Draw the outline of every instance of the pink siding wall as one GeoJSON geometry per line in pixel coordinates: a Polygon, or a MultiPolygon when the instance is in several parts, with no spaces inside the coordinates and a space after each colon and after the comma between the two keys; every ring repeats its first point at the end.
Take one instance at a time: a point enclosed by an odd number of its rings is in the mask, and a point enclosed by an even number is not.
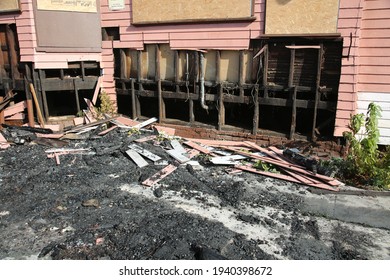
{"type": "Polygon", "coordinates": [[[358,91],[363,92],[390,93],[390,28],[390,0],[379,0],[373,1],[366,0],[363,12],[361,31],[361,35],[359,47],[359,63],[358,72],[359,76],[358,83],[359,81],[358,91]]]}
{"type": "Polygon", "coordinates": [[[102,67],[107,67],[107,68],[103,77],[102,88],[109,94],[112,100],[116,100],[115,91],[113,84],[113,64],[112,45],[108,51],[106,44],[103,47],[102,53],[54,53],[38,52],[36,51],[37,41],[32,0],[20,0],[22,13],[18,13],[5,15],[0,15],[0,24],[11,24],[16,23],[21,57],[21,62],[33,62],[36,69],[53,69],[68,68],[68,62],[81,61],[102,61],[102,67]]]}
{"type": "Polygon", "coordinates": [[[131,0],[125,0],[125,10],[113,11],[109,10],[108,0],[101,0],[100,4],[101,18],[101,27],[119,27],[120,35],[120,41],[107,42],[103,42],[103,47],[102,60],[101,64],[104,69],[103,86],[105,91],[110,94],[112,100],[116,102],[114,76],[114,62],[112,46],[115,48],[126,48],[142,50],[145,44],[154,44],[161,43],[170,44],[171,49],[215,49],[236,50],[249,48],[250,39],[256,38],[263,34],[264,20],[265,0],[255,0],[255,5],[254,10],[256,21],[246,22],[220,23],[204,24],[186,24],[182,25],[174,24],[166,25],[140,26],[136,27],[131,25],[131,0]]]}
{"type": "Polygon", "coordinates": [[[39,69],[62,68],[67,68],[67,62],[76,61],[100,61],[100,53],[52,53],[38,52],[36,51],[37,43],[32,0],[20,0],[22,13],[16,13],[13,15],[0,15],[0,24],[5,23],[16,23],[19,43],[20,46],[21,62],[35,62],[35,68],[39,69]]]}
{"type": "Polygon", "coordinates": [[[364,0],[340,0],[340,5],[338,23],[338,31],[344,39],[343,42],[343,55],[347,57],[349,49],[350,49],[349,57],[342,58],[342,65],[339,89],[339,94],[337,106],[336,118],[334,134],[336,136],[342,136],[342,133],[346,130],[349,123],[350,115],[354,113],[356,109],[358,73],[359,50],[360,36],[360,29],[362,22],[363,6],[364,0]],[[350,39],[350,35],[352,32],[352,42],[350,39]]]}
{"type": "Polygon", "coordinates": [[[122,48],[143,49],[144,44],[153,43],[169,43],[172,49],[229,49],[233,50],[248,49],[249,45],[250,39],[256,38],[263,34],[265,2],[265,0],[255,0],[255,6],[254,10],[256,21],[246,22],[218,23],[204,24],[189,24],[181,25],[175,24],[155,26],[140,26],[136,27],[131,25],[131,0],[125,0],[126,6],[125,10],[117,11],[110,11],[108,5],[108,0],[101,0],[101,7],[102,27],[119,27],[120,31],[120,41],[114,41],[114,48],[122,48]]]}

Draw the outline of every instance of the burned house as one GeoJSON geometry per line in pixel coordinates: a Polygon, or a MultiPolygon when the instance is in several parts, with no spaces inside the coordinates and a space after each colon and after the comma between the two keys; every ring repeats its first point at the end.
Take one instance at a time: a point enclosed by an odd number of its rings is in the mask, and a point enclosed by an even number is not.
{"type": "Polygon", "coordinates": [[[292,139],[303,137],[314,140],[320,137],[340,137],[347,127],[351,113],[365,111],[370,101],[378,102],[384,111],[380,120],[381,143],[388,144],[390,138],[388,108],[390,87],[387,80],[390,51],[386,27],[389,20],[390,2],[383,0],[374,1],[344,0],[317,1],[299,0],[271,0],[191,1],[91,0],[87,1],[7,0],[0,4],[0,35],[2,50],[0,65],[0,88],[3,94],[9,89],[29,93],[27,83],[34,83],[46,120],[59,116],[76,115],[83,107],[83,98],[92,96],[96,88],[106,92],[116,104],[118,112],[135,118],[158,117],[160,122],[173,125],[197,127],[255,135],[276,135],[292,139]]]}

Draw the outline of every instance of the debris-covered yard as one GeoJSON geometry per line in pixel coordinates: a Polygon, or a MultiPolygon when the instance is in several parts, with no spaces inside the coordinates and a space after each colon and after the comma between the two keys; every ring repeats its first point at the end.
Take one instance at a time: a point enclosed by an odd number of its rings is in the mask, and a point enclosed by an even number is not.
{"type": "Polygon", "coordinates": [[[250,142],[216,141],[175,137],[173,131],[154,125],[155,118],[141,123],[121,117],[76,126],[60,134],[53,134],[46,130],[38,131],[9,126],[3,129],[2,134],[11,146],[0,151],[0,259],[225,259],[390,259],[390,247],[388,243],[390,236],[390,198],[387,192],[365,191],[345,186],[334,178],[322,174],[307,162],[293,163],[286,153],[274,147],[260,147],[250,142]]]}

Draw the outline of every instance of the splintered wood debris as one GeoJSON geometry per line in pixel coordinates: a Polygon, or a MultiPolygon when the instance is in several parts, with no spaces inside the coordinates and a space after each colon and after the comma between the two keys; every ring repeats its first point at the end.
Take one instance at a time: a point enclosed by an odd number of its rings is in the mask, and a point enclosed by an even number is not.
{"type": "MultiPolygon", "coordinates": [[[[124,153],[140,168],[148,166],[148,160],[152,161],[154,165],[163,165],[166,167],[141,183],[146,186],[152,186],[176,170],[180,164],[188,164],[192,158],[200,154],[204,155],[203,158],[216,165],[225,165],[227,174],[237,175],[244,171],[322,189],[337,191],[343,183],[332,177],[320,174],[310,166],[311,162],[300,155],[295,158],[290,158],[285,151],[272,147],[265,148],[249,141],[226,141],[175,137],[175,129],[158,125],[152,125],[158,118],[151,118],[141,122],[122,116],[111,116],[104,114],[104,119],[96,119],[96,112],[93,101],[85,99],[88,108],[85,112],[84,121],[79,118],[74,119],[75,126],[57,133],[45,131],[38,131],[37,128],[25,127],[19,129],[36,129],[37,143],[55,147],[61,147],[63,143],[58,142],[64,139],[89,139],[83,135],[99,129],[94,135],[103,137],[115,129],[128,130],[131,135],[133,129],[139,131],[143,127],[151,126],[155,134],[133,140],[138,144],[132,143],[124,153]],[[171,164],[166,160],[143,147],[147,141],[153,141],[155,145],[160,146],[171,158],[171,164]],[[165,142],[161,145],[161,137],[165,142]],[[297,158],[303,162],[296,161],[297,158]]],[[[89,149],[52,149],[46,151],[48,157],[56,159],[57,164],[60,164],[59,156],[69,154],[93,154],[89,149]]],[[[18,103],[6,109],[5,115],[10,116],[22,113],[25,108],[25,103],[18,103]]],[[[0,149],[9,148],[11,142],[0,133],[0,149]]],[[[296,151],[288,151],[290,156],[296,151]]],[[[3,101],[2,106],[5,106],[3,101]]]]}

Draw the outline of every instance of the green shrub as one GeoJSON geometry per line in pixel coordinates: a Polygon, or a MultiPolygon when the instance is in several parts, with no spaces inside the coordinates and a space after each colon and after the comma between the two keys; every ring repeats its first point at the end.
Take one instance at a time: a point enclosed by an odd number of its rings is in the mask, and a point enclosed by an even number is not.
{"type": "Polygon", "coordinates": [[[381,108],[374,103],[370,103],[368,109],[367,116],[365,119],[363,114],[358,114],[351,116],[350,125],[349,124],[350,131],[343,133],[349,145],[346,159],[340,167],[344,177],[358,184],[365,185],[371,185],[383,189],[390,189],[390,152],[389,148],[385,153],[381,153],[378,149],[379,134],[378,123],[378,119],[381,115],[381,108]]]}

